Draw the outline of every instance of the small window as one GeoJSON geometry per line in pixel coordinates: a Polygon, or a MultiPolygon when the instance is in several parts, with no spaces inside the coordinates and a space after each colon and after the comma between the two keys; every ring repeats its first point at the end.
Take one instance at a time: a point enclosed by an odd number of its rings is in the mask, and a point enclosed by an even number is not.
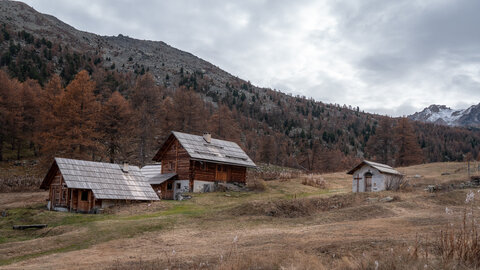
{"type": "Polygon", "coordinates": [[[82,191],[81,194],[81,201],[88,201],[88,191],[82,191]]]}
{"type": "Polygon", "coordinates": [[[176,186],[177,189],[181,189],[181,183],[177,183],[176,186]]]}
{"type": "Polygon", "coordinates": [[[67,195],[67,190],[63,190],[62,195],[62,199],[66,199],[67,195]]]}
{"type": "Polygon", "coordinates": [[[172,182],[168,182],[167,185],[167,190],[172,190],[173,188],[173,183],[172,182]]]}
{"type": "Polygon", "coordinates": [[[203,161],[201,165],[202,169],[202,170],[206,171],[207,169],[206,163],[204,162],[203,161]]]}
{"type": "Polygon", "coordinates": [[[375,183],[374,181],[373,186],[376,187],[376,182],[375,183]]]}
{"type": "Polygon", "coordinates": [[[221,165],[218,165],[217,168],[218,171],[221,171],[222,167],[221,165]]]}

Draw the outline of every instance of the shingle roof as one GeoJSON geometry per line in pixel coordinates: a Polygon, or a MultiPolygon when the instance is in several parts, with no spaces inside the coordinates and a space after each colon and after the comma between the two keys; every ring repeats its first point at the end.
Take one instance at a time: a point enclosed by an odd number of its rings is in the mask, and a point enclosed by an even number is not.
{"type": "Polygon", "coordinates": [[[167,180],[171,179],[177,175],[176,173],[171,173],[161,174],[161,165],[147,165],[141,168],[141,172],[142,174],[149,183],[150,184],[160,184],[167,180]]]}
{"type": "Polygon", "coordinates": [[[364,160],[358,165],[347,173],[348,174],[354,174],[355,171],[361,168],[365,164],[370,166],[376,169],[382,173],[397,175],[402,175],[401,173],[394,169],[392,167],[385,164],[378,163],[370,161],[364,160]]]}
{"type": "Polygon", "coordinates": [[[116,164],[97,162],[60,158],[55,158],[55,161],[61,173],[68,188],[91,189],[96,199],[117,199],[140,200],[158,200],[158,197],[148,182],[142,174],[137,166],[129,166],[128,173],[123,172],[120,165],[116,164]]]}
{"type": "Polygon", "coordinates": [[[194,135],[173,131],[172,133],[177,139],[193,160],[209,161],[211,162],[250,167],[256,167],[255,163],[251,160],[247,154],[234,142],[216,139],[212,138],[210,143],[207,143],[202,136],[194,135]]]}

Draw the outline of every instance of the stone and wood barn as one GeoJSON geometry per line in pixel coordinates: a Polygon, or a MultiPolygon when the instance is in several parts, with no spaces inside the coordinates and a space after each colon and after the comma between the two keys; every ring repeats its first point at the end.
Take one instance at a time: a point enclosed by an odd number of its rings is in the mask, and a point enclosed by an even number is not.
{"type": "Polygon", "coordinates": [[[53,163],[43,181],[40,188],[49,190],[48,209],[52,210],[91,213],[95,213],[98,209],[107,207],[113,205],[130,201],[153,201],[159,199],[149,183],[142,174],[138,167],[125,164],[123,166],[116,164],[97,162],[60,158],[55,158],[53,163]]]}
{"type": "Polygon", "coordinates": [[[387,165],[370,161],[364,160],[359,164],[347,173],[348,174],[353,175],[352,186],[352,192],[364,192],[379,191],[386,190],[390,182],[403,177],[401,173],[391,167],[387,165]]]}
{"type": "Polygon", "coordinates": [[[153,160],[162,164],[160,165],[153,165],[148,168],[142,168],[142,171],[156,192],[161,194],[162,199],[176,199],[178,194],[185,192],[205,192],[214,190],[216,183],[222,182],[227,183],[246,183],[246,179],[247,167],[257,167],[244,151],[234,142],[216,139],[212,139],[210,134],[206,133],[202,136],[195,135],[178,132],[173,131],[156,154],[153,160]]]}

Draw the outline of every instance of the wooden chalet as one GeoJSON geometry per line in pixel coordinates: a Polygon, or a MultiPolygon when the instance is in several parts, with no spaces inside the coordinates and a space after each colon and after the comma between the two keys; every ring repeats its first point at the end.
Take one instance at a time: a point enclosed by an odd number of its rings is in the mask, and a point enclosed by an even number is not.
{"type": "MultiPolygon", "coordinates": [[[[144,173],[154,189],[161,194],[162,199],[176,199],[177,195],[183,192],[205,192],[214,190],[216,183],[220,182],[233,183],[246,183],[246,171],[248,167],[257,167],[254,163],[242,149],[234,142],[216,139],[212,139],[210,134],[206,133],[202,136],[188,134],[173,131],[152,160],[162,163],[155,168],[149,168],[150,172],[144,173]]],[[[143,174],[144,168],[141,169],[143,174]]]]}
{"type": "Polygon", "coordinates": [[[151,201],[159,199],[149,183],[142,174],[140,170],[137,166],[129,166],[127,163],[122,166],[115,164],[60,158],[55,158],[40,187],[41,189],[49,190],[48,209],[50,210],[94,213],[98,209],[107,207],[121,202],[130,201],[151,201]]]}

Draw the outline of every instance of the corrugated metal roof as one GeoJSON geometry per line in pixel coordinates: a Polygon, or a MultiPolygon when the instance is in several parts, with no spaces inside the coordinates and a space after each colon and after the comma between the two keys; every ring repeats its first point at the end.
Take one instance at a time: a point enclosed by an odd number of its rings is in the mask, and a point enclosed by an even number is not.
{"type": "Polygon", "coordinates": [[[358,165],[347,173],[348,174],[352,174],[357,170],[361,168],[365,164],[370,166],[374,168],[383,173],[398,175],[402,175],[401,173],[389,166],[388,165],[370,161],[364,160],[358,165]]]}
{"type": "Polygon", "coordinates": [[[152,185],[153,184],[160,184],[167,180],[171,179],[177,175],[176,173],[171,173],[161,174],[161,165],[147,165],[141,168],[141,172],[147,181],[152,185]]]}
{"type": "Polygon", "coordinates": [[[129,166],[128,174],[123,172],[120,165],[116,164],[97,162],[60,158],[55,158],[55,161],[64,179],[66,184],[69,188],[90,189],[93,191],[95,198],[100,199],[117,199],[140,200],[157,200],[159,199],[149,183],[142,174],[140,170],[137,166],[129,166]]]}
{"type": "Polygon", "coordinates": [[[207,143],[202,136],[194,135],[174,131],[172,132],[186,151],[187,151],[191,158],[195,160],[208,161],[219,163],[242,166],[249,167],[256,167],[255,163],[251,160],[245,152],[234,142],[216,139],[212,138],[210,143],[207,143]]]}

